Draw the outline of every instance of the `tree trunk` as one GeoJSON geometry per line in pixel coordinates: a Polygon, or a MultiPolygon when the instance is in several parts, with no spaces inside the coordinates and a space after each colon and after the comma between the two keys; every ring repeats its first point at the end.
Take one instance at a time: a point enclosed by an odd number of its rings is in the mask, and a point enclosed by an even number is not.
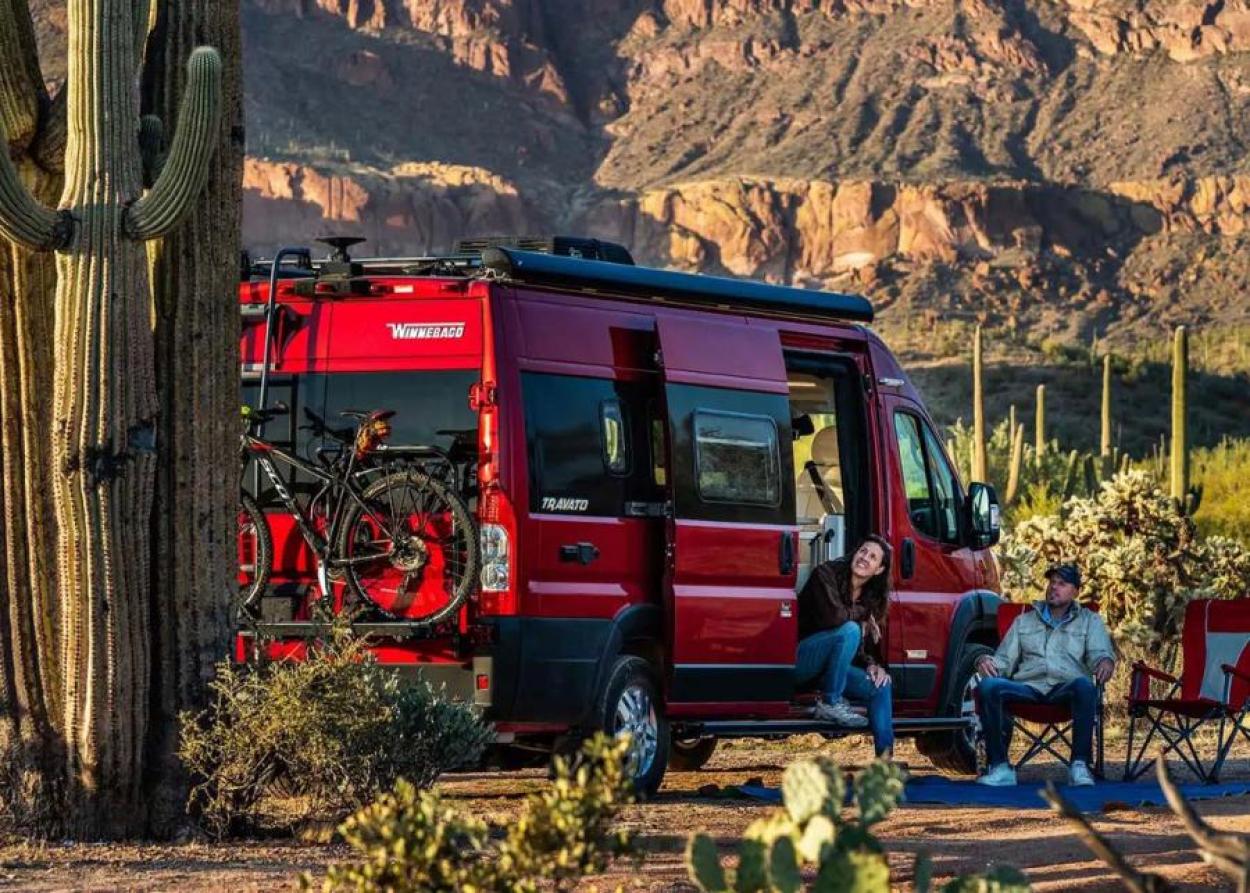
{"type": "Polygon", "coordinates": [[[153,277],[158,396],[160,403],[152,568],[155,641],[153,723],[149,773],[151,831],[158,836],[169,836],[186,817],[187,781],[176,756],[179,711],[203,706],[215,663],[228,653],[230,630],[226,611],[236,585],[235,525],[238,502],[238,351],[240,327],[237,299],[240,243],[243,153],[241,55],[237,4],[210,0],[170,0],[162,5],[149,43],[143,88],[145,112],[173,121],[187,82],[180,62],[201,42],[218,47],[223,56],[223,107],[208,186],[183,225],[153,247],[153,277]]]}

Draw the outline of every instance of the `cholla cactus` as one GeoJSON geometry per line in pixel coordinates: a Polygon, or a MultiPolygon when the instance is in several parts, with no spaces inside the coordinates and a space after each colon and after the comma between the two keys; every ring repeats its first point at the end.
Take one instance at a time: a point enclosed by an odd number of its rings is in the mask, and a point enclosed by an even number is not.
{"type": "Polygon", "coordinates": [[[1079,561],[1086,579],[1085,593],[1100,599],[1102,614],[1118,638],[1146,646],[1171,643],[1175,639],[1186,602],[1196,597],[1235,598],[1250,590],[1250,551],[1235,541],[1220,537],[1200,538],[1191,516],[1180,509],[1161,484],[1146,471],[1128,471],[1103,482],[1096,493],[1067,500],[1059,514],[1033,517],[1017,525],[1004,540],[999,555],[1004,591],[1016,601],[1035,597],[1044,566],[1059,561],[1079,561]]]}

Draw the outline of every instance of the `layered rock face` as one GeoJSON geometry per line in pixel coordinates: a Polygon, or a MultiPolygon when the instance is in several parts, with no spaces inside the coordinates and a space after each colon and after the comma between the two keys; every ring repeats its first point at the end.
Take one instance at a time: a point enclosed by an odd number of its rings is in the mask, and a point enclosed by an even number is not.
{"type": "MultiPolygon", "coordinates": [[[[802,284],[866,288],[890,318],[903,297],[951,316],[1009,314],[1022,325],[1062,325],[1072,335],[1131,337],[1173,320],[1239,322],[1250,312],[1225,299],[1230,282],[1250,281],[1244,238],[1250,197],[1244,138],[1250,127],[1250,0],[642,0],[244,0],[249,148],[244,238],[257,252],[331,233],[364,234],[377,254],[445,251],[462,235],[560,230],[621,240],[644,262],[802,284]]],[[[63,3],[31,0],[44,10],[41,35],[54,53],[63,3]]]]}

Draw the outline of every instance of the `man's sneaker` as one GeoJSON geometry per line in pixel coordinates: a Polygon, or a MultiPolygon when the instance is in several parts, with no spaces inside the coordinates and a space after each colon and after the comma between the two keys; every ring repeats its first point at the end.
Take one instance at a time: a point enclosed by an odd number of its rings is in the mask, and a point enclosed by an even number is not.
{"type": "Polygon", "coordinates": [[[1017,782],[1016,772],[1008,762],[1002,762],[990,768],[987,772],[976,780],[978,784],[990,786],[1014,786],[1017,782]]]}
{"type": "Polygon", "coordinates": [[[1069,784],[1073,786],[1091,786],[1095,784],[1095,779],[1090,769],[1084,761],[1074,760],[1071,765],[1069,771],[1069,784]]]}
{"type": "Polygon", "coordinates": [[[849,728],[864,728],[869,724],[866,718],[853,710],[845,699],[841,699],[831,704],[821,702],[817,704],[813,714],[816,719],[837,724],[849,728]]]}

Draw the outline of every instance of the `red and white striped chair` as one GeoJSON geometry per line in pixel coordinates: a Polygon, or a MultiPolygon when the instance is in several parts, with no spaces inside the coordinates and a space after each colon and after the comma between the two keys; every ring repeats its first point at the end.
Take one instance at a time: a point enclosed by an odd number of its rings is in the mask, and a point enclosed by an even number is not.
{"type": "Polygon", "coordinates": [[[1250,740],[1250,731],[1242,725],[1250,705],[1250,597],[1233,600],[1198,599],[1187,604],[1182,627],[1182,666],[1179,678],[1142,662],[1134,663],[1128,698],[1130,724],[1124,778],[1131,781],[1149,770],[1155,761],[1145,756],[1156,740],[1163,744],[1163,755],[1175,754],[1205,783],[1215,783],[1232,745],[1239,734],[1250,740]],[[1218,722],[1216,752],[1210,760],[1204,761],[1192,739],[1199,728],[1218,722]],[[1135,749],[1134,740],[1139,720],[1146,725],[1145,734],[1135,749]],[[1152,682],[1162,683],[1152,691],[1152,682]]]}

